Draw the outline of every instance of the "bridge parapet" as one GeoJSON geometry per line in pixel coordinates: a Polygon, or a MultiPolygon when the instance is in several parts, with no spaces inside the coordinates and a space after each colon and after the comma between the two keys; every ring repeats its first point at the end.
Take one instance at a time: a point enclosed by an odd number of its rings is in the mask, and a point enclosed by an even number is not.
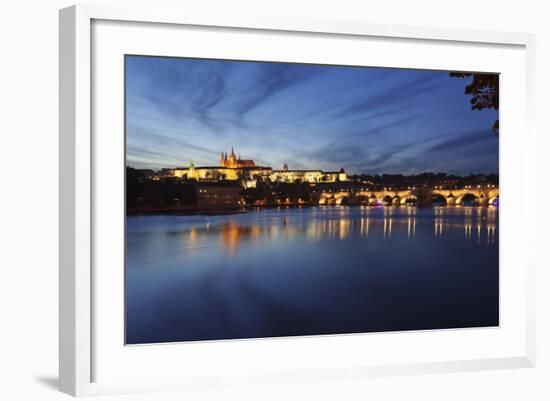
{"type": "Polygon", "coordinates": [[[319,204],[324,205],[358,204],[381,205],[404,205],[410,202],[416,202],[427,205],[432,204],[434,197],[439,196],[449,206],[462,204],[465,197],[470,197],[478,202],[481,206],[492,205],[499,198],[499,187],[469,187],[457,189],[444,189],[436,187],[428,190],[424,189],[392,190],[378,190],[369,191],[361,190],[357,191],[321,192],[320,197],[319,204]]]}

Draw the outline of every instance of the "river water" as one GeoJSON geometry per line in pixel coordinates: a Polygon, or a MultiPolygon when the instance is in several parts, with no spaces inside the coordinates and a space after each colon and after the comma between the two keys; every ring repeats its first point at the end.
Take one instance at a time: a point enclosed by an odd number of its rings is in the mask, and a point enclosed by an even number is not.
{"type": "Polygon", "coordinates": [[[492,326],[498,325],[498,207],[335,207],[265,209],[239,214],[215,216],[189,216],[167,215],[131,216],[127,218],[126,249],[126,340],[128,344],[326,334],[492,326]]]}

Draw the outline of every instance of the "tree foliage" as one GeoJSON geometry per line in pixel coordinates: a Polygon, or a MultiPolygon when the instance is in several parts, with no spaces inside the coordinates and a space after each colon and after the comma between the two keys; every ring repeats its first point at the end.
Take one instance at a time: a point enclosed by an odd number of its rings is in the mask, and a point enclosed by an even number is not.
{"type": "MultiPolygon", "coordinates": [[[[473,77],[471,81],[465,88],[464,94],[471,96],[470,101],[472,110],[492,109],[497,110],[499,109],[499,74],[467,73],[450,73],[450,77],[461,78],[473,77]]],[[[495,135],[498,135],[499,127],[499,119],[496,119],[492,128],[495,135]]]]}

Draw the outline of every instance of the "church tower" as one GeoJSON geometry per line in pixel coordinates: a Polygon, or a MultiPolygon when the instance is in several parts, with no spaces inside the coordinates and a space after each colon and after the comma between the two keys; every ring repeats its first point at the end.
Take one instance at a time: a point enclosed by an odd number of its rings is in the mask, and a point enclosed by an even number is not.
{"type": "Polygon", "coordinates": [[[254,161],[250,159],[245,160],[241,158],[240,152],[236,154],[232,145],[230,155],[226,151],[222,151],[220,157],[220,168],[234,168],[236,169],[241,168],[248,168],[255,167],[254,161]]]}
{"type": "Polygon", "coordinates": [[[229,157],[229,161],[228,165],[233,168],[236,167],[237,163],[236,162],[236,157],[235,155],[233,145],[231,148],[231,153],[229,157]]]}
{"type": "Polygon", "coordinates": [[[196,176],[195,166],[193,162],[194,161],[190,161],[190,163],[188,171],[188,179],[194,179],[198,178],[196,176]]]}

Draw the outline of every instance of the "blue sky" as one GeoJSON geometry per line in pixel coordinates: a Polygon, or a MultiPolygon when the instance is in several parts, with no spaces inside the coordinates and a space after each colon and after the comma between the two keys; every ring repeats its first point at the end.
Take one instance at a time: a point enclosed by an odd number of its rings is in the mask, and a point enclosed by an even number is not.
{"type": "Polygon", "coordinates": [[[414,70],[232,61],[132,56],[126,56],[126,122],[127,164],[136,168],[154,168],[186,166],[192,161],[197,165],[217,165],[220,153],[234,146],[242,158],[253,159],[258,164],[280,168],[285,161],[291,169],[312,169],[335,170],[342,167],[351,173],[397,173],[410,174],[428,171],[461,174],[498,172],[498,139],[490,130],[499,112],[492,110],[472,111],[463,89],[470,79],[450,78],[448,72],[414,70]]]}

